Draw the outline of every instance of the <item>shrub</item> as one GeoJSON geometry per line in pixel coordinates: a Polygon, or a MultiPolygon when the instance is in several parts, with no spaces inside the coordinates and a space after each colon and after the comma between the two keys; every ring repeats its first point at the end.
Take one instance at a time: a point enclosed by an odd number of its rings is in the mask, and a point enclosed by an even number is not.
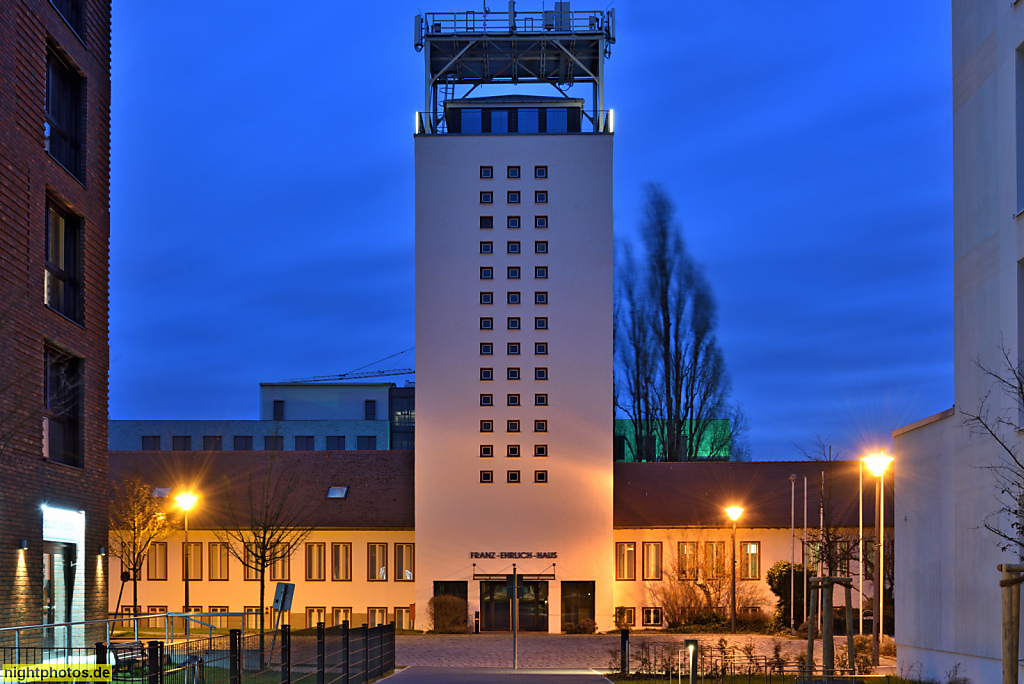
{"type": "Polygon", "coordinates": [[[563,624],[563,632],[567,634],[594,634],[597,630],[597,624],[593,619],[586,618],[577,623],[567,622],[563,624]]]}
{"type": "Polygon", "coordinates": [[[469,632],[468,623],[468,603],[466,599],[461,597],[445,595],[433,596],[428,602],[427,614],[433,625],[433,631],[437,633],[465,633],[469,632]]]}

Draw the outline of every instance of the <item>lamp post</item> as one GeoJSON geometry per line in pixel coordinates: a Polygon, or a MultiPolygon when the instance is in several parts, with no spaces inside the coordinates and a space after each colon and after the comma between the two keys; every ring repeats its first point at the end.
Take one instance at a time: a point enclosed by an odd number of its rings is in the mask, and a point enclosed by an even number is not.
{"type": "Polygon", "coordinates": [[[876,454],[871,454],[861,458],[876,479],[876,539],[875,570],[873,580],[872,655],[872,662],[876,667],[879,662],[879,645],[880,625],[883,616],[882,607],[882,586],[884,577],[883,566],[883,505],[882,501],[883,491],[883,480],[885,471],[893,459],[881,450],[876,454]]]}
{"type": "Polygon", "coordinates": [[[725,512],[732,521],[732,567],[731,590],[731,629],[732,633],[736,633],[737,626],[736,609],[736,568],[737,564],[736,555],[736,526],[737,521],[744,509],[737,506],[732,506],[725,509],[725,512]]]}
{"type": "Polygon", "coordinates": [[[794,584],[795,580],[795,484],[797,477],[794,473],[789,476],[791,484],[791,555],[790,578],[790,624],[791,630],[796,630],[795,617],[795,602],[794,604],[795,592],[794,584]]]}
{"type": "Polygon", "coordinates": [[[184,543],[185,556],[184,561],[184,612],[189,612],[189,588],[191,551],[188,538],[189,527],[188,526],[188,514],[190,509],[195,505],[197,498],[192,492],[186,492],[176,496],[175,500],[178,505],[184,512],[184,530],[185,534],[184,543]]]}

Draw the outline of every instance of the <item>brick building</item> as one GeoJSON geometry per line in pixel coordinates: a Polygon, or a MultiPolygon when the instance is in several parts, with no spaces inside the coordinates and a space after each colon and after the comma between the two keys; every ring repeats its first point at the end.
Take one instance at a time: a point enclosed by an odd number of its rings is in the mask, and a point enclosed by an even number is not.
{"type": "MultiPolygon", "coordinates": [[[[105,617],[105,570],[107,473],[106,446],[108,352],[109,163],[111,7],[108,0],[14,0],[5,4],[0,28],[0,236],[0,627],[105,617]]],[[[62,643],[65,636],[41,631],[22,634],[22,644],[57,639],[62,643]]],[[[80,628],[71,635],[76,646],[88,643],[94,637],[80,628]]]]}

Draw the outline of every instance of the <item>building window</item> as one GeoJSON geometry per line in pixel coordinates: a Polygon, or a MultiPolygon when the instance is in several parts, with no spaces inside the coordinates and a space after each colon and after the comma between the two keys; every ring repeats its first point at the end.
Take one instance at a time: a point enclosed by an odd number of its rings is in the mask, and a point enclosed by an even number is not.
{"type": "Polygon", "coordinates": [[[546,132],[551,133],[564,133],[568,131],[568,108],[548,108],[546,111],[546,132]]]}
{"type": "Polygon", "coordinates": [[[520,304],[521,300],[521,294],[518,292],[507,292],[507,304],[520,304]]]}
{"type": "Polygon", "coordinates": [[[329,451],[341,451],[345,450],[345,436],[326,436],[326,449],[329,451]]]}
{"type": "Polygon", "coordinates": [[[631,626],[635,625],[635,608],[631,607],[620,607],[622,606],[616,608],[615,618],[618,625],[622,625],[631,626]]]}
{"type": "MultiPolygon", "coordinates": [[[[215,628],[229,628],[227,616],[223,617],[211,617],[210,622],[215,628]]],[[[209,613],[225,613],[229,612],[229,606],[209,606],[209,613]]]]}
{"type": "Polygon", "coordinates": [[[659,581],[662,579],[662,542],[644,542],[642,545],[642,580],[659,581]]]}
{"type": "Polygon", "coordinates": [[[535,228],[548,228],[548,216],[535,216],[535,228]]]}
{"type": "Polygon", "coordinates": [[[325,619],[326,607],[306,607],[306,628],[315,628],[321,623],[325,623],[326,627],[325,619]]]}
{"type": "Polygon", "coordinates": [[[233,436],[233,451],[253,451],[253,436],[233,436]]]}
{"type": "Polygon", "coordinates": [[[480,471],[480,483],[493,483],[493,471],[487,470],[483,470],[485,471],[480,471]]]}
{"type": "Polygon", "coordinates": [[[223,450],[223,443],[222,436],[203,436],[203,451],[219,451],[223,450]]]}
{"type": "Polygon", "coordinates": [[[480,406],[488,407],[493,406],[493,394],[480,394],[480,406]]]}
{"type": "Polygon", "coordinates": [[[538,445],[540,444],[534,446],[534,457],[547,457],[548,454],[547,445],[538,445]]]}
{"type": "Polygon", "coordinates": [[[50,0],[50,3],[80,38],[84,39],[82,27],[82,8],[83,0],[50,0]]]}
{"type": "Polygon", "coordinates": [[[618,542],[616,545],[616,580],[635,580],[635,558],[636,546],[635,542],[618,542]]]}
{"type": "Polygon", "coordinates": [[[535,166],[535,178],[544,179],[548,177],[548,166],[535,166]]]}
{"type": "Polygon", "coordinates": [[[548,241],[535,241],[535,253],[540,254],[544,254],[548,253],[548,241]]]}
{"type": "Polygon", "coordinates": [[[481,458],[493,458],[493,445],[481,445],[480,448],[479,454],[481,458]]]}
{"type": "Polygon", "coordinates": [[[507,420],[507,432],[512,433],[516,433],[520,432],[520,420],[507,420]]]}
{"type": "Polygon", "coordinates": [[[760,542],[740,542],[740,578],[746,580],[754,580],[760,578],[760,542]]]}
{"type": "Polygon", "coordinates": [[[519,458],[521,453],[519,445],[508,445],[506,455],[509,458],[519,458]]]}
{"type": "Polygon", "coordinates": [[[535,203],[547,203],[548,199],[548,193],[545,191],[535,191],[535,203]]]}
{"type": "Polygon", "coordinates": [[[545,342],[536,342],[535,345],[535,355],[546,355],[548,352],[548,344],[545,342]]]}
{"type": "Polygon", "coordinates": [[[705,566],[707,579],[712,580],[719,580],[725,578],[725,541],[718,541],[716,542],[706,542],[705,547],[705,566]]]}
{"type": "Polygon", "coordinates": [[[282,400],[275,400],[273,403],[273,421],[283,421],[285,418],[285,402],[282,400]]]}
{"type": "Polygon", "coordinates": [[[83,468],[83,456],[80,432],[82,384],[81,359],[47,346],[44,352],[44,413],[43,420],[44,454],[49,461],[83,468]]]}
{"type": "Polygon", "coordinates": [[[294,436],[294,451],[312,451],[315,447],[314,436],[294,436]]]}
{"type": "Polygon", "coordinates": [[[493,330],[493,318],[489,317],[480,317],[480,330],[493,330]]]}
{"type": "Polygon", "coordinates": [[[493,229],[493,216],[480,216],[479,223],[479,227],[482,229],[493,229]]]}
{"type": "Polygon", "coordinates": [[[510,204],[516,204],[520,202],[520,193],[517,191],[507,191],[507,202],[510,204]]]}
{"type": "Polygon", "coordinates": [[[488,433],[493,431],[493,420],[480,420],[480,432],[488,433]]]}
{"type": "Polygon", "coordinates": [[[537,483],[548,483],[548,474],[546,470],[538,470],[533,474],[535,475],[534,482],[537,483]]]}
{"type": "Polygon", "coordinates": [[[259,622],[260,606],[243,606],[245,628],[251,630],[259,630],[259,622]]]}
{"type": "Polygon", "coordinates": [[[395,543],[395,581],[414,581],[415,577],[414,572],[414,545],[410,543],[395,543]]]}
{"type": "Polygon", "coordinates": [[[159,451],[161,448],[161,440],[160,436],[142,436],[142,450],[147,451],[159,451]]]}
{"type": "Polygon", "coordinates": [[[548,292],[535,292],[535,304],[544,305],[548,304],[548,292]]]}
{"type": "Polygon", "coordinates": [[[507,227],[511,229],[516,229],[520,228],[520,216],[509,216],[507,219],[507,227]]]}
{"type": "Polygon", "coordinates": [[[480,166],[480,179],[489,179],[493,178],[493,166],[480,166]]]}
{"type": "Polygon", "coordinates": [[[387,623],[387,608],[381,607],[368,607],[367,622],[367,626],[372,628],[383,625],[387,623]]]}
{"type": "Polygon", "coordinates": [[[507,166],[507,177],[511,179],[516,179],[520,178],[520,166],[507,166]]]}
{"type": "Polygon", "coordinates": [[[357,450],[377,450],[376,436],[371,435],[369,436],[357,436],[357,450]]]}
{"type": "Polygon", "coordinates": [[[394,611],[394,620],[396,630],[409,630],[413,629],[413,623],[411,617],[410,607],[407,606],[403,607],[396,607],[394,611]]]}
{"type": "Polygon", "coordinates": [[[480,304],[489,305],[493,303],[493,292],[480,292],[479,298],[480,304]]]}
{"type": "Polygon", "coordinates": [[[662,608],[658,607],[643,607],[643,626],[660,626],[662,623],[662,608]]]}
{"type": "Polygon", "coordinates": [[[367,546],[368,570],[368,581],[387,581],[387,543],[369,543],[367,546]]]}
{"type": "Polygon", "coordinates": [[[478,134],[482,132],[482,110],[478,108],[467,108],[459,111],[460,132],[467,134],[478,134]]]}
{"type": "Polygon", "coordinates": [[[306,575],[305,579],[308,581],[324,581],[326,578],[325,570],[326,558],[326,547],[325,543],[306,543],[306,575]]]}
{"type": "Polygon", "coordinates": [[[519,317],[507,317],[507,329],[512,330],[519,330],[521,327],[521,322],[519,317]]]}
{"type": "Polygon", "coordinates": [[[547,432],[547,420],[534,420],[534,432],[547,432]]]}
{"type": "Polygon", "coordinates": [[[535,329],[542,330],[548,329],[548,321],[547,317],[535,317],[535,329]]]}
{"type": "Polygon", "coordinates": [[[520,406],[520,394],[507,394],[507,406],[520,406]]]}
{"type": "Polygon", "coordinates": [[[493,242],[489,241],[480,241],[480,254],[493,254],[493,242]]]}
{"type": "Polygon", "coordinates": [[[516,367],[509,367],[507,370],[507,380],[520,380],[520,369],[516,367]]]}
{"type": "Polygon", "coordinates": [[[508,267],[507,272],[507,279],[519,279],[520,277],[521,269],[518,267],[508,267]]]}
{"type": "Polygon", "coordinates": [[[540,110],[537,108],[522,108],[518,110],[517,132],[522,133],[539,133],[539,114],[540,110]]]}
{"type": "Polygon", "coordinates": [[[167,542],[152,542],[146,554],[147,574],[147,579],[153,581],[163,581],[167,580],[167,542]]]}
{"type": "Polygon", "coordinates": [[[337,607],[332,609],[333,626],[338,627],[342,626],[342,622],[349,622],[351,625],[352,611],[351,607],[337,607]]]}
{"type": "Polygon", "coordinates": [[[172,450],[177,451],[187,451],[191,450],[191,436],[172,436],[172,450]]]}
{"type": "Polygon", "coordinates": [[[543,367],[536,367],[535,370],[535,380],[548,380],[548,369],[543,367]]]}
{"type": "Polygon", "coordinates": [[[273,581],[288,581],[290,578],[290,561],[289,548],[287,544],[279,544],[275,547],[273,555],[277,558],[270,566],[270,579],[273,581]]]}
{"type": "Polygon", "coordinates": [[[493,278],[493,268],[489,267],[480,267],[480,279],[484,280],[488,280],[493,278]]]}
{"type": "Polygon", "coordinates": [[[520,254],[520,242],[516,241],[509,241],[507,244],[507,252],[510,254],[520,254]]]}
{"type": "Polygon", "coordinates": [[[351,581],[352,577],[352,547],[351,543],[332,543],[332,581],[351,581]]]}
{"type": "Polygon", "coordinates": [[[48,307],[74,321],[81,323],[80,288],[81,261],[80,254],[80,233],[81,219],[63,210],[47,200],[47,215],[45,277],[44,300],[48,307]]]}
{"type": "Polygon", "coordinates": [[[259,575],[255,568],[256,562],[255,558],[252,557],[253,552],[251,546],[247,544],[243,546],[243,554],[244,560],[243,564],[244,570],[244,581],[254,581],[259,579],[259,575]]]}
{"type": "Polygon", "coordinates": [[[82,101],[84,81],[68,63],[51,51],[47,56],[46,100],[46,122],[44,129],[47,150],[51,156],[76,177],[81,178],[83,169],[82,138],[82,121],[85,109],[82,101]]]}
{"type": "Polygon", "coordinates": [[[284,449],[283,436],[279,435],[266,435],[264,438],[264,450],[269,451],[283,451],[284,449]]]}
{"type": "Polygon", "coordinates": [[[697,542],[679,542],[678,547],[678,571],[680,580],[696,580],[698,577],[697,542]]]}
{"type": "Polygon", "coordinates": [[[488,381],[493,380],[493,368],[480,368],[480,380],[484,381],[488,381]]]}
{"type": "Polygon", "coordinates": [[[489,204],[493,203],[493,193],[488,191],[481,191],[479,195],[479,200],[481,204],[489,204]]]}
{"type": "Polygon", "coordinates": [[[365,420],[369,421],[376,420],[376,400],[365,400],[364,405],[364,410],[365,420]]]}
{"type": "Polygon", "coordinates": [[[520,471],[516,470],[507,471],[507,483],[520,483],[520,471]]]}
{"type": "Polygon", "coordinates": [[[480,355],[493,355],[493,343],[480,343],[480,355]]]}
{"type": "Polygon", "coordinates": [[[507,355],[520,355],[520,343],[511,342],[507,344],[507,355]]]}
{"type": "Polygon", "coordinates": [[[229,551],[227,543],[219,542],[209,542],[209,579],[212,581],[225,581],[229,580],[229,551]]]}
{"type": "Polygon", "coordinates": [[[548,394],[535,394],[535,406],[548,406],[548,394]]]}

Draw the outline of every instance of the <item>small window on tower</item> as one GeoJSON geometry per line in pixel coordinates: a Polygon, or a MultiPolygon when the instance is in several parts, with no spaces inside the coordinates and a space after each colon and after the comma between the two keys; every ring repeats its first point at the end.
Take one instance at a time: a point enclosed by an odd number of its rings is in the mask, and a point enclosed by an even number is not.
{"type": "Polygon", "coordinates": [[[543,367],[536,367],[535,370],[535,380],[548,380],[548,369],[543,367]]]}
{"type": "Polygon", "coordinates": [[[488,381],[493,380],[493,368],[480,368],[480,380],[484,381],[488,381]]]}
{"type": "Polygon", "coordinates": [[[535,445],[534,452],[534,457],[547,457],[548,453],[547,445],[543,445],[537,444],[539,445],[535,445]]]}
{"type": "Polygon", "coordinates": [[[535,166],[535,178],[543,179],[548,177],[548,166],[535,166]]]}
{"type": "Polygon", "coordinates": [[[493,216],[480,216],[480,229],[493,229],[493,216]]]}
{"type": "Polygon", "coordinates": [[[547,432],[547,420],[535,420],[535,426],[534,428],[535,432],[547,432]]]}
{"type": "Polygon", "coordinates": [[[548,352],[548,344],[545,342],[536,342],[535,345],[535,355],[546,355],[548,352]]]}
{"type": "Polygon", "coordinates": [[[507,177],[512,179],[516,179],[520,178],[520,166],[507,166],[507,177]]]}
{"type": "Polygon", "coordinates": [[[480,304],[484,304],[486,305],[493,304],[493,292],[480,292],[479,298],[480,304]]]}
{"type": "Polygon", "coordinates": [[[520,319],[519,317],[509,317],[507,320],[507,329],[512,330],[518,330],[521,328],[520,319]]]}
{"type": "Polygon", "coordinates": [[[489,204],[493,203],[493,193],[488,191],[482,191],[479,195],[481,205],[482,204],[489,204]]]}
{"type": "Polygon", "coordinates": [[[489,420],[480,420],[480,432],[488,433],[489,432],[493,432],[493,421],[489,420]]]}
{"type": "Polygon", "coordinates": [[[520,355],[520,344],[518,343],[511,342],[507,344],[507,355],[520,355]]]}
{"type": "Polygon", "coordinates": [[[548,199],[548,193],[545,191],[535,191],[535,203],[547,203],[548,199]]]}
{"type": "Polygon", "coordinates": [[[507,394],[507,406],[520,406],[520,394],[507,394]]]}
{"type": "Polygon", "coordinates": [[[548,321],[547,317],[535,317],[535,329],[542,330],[548,329],[548,321]]]}
{"type": "Polygon", "coordinates": [[[507,252],[510,254],[520,254],[520,242],[516,241],[509,241],[507,244],[507,252]]]}
{"type": "Polygon", "coordinates": [[[539,304],[541,305],[548,304],[548,292],[535,292],[535,304],[539,304]]]}
{"type": "Polygon", "coordinates": [[[548,478],[547,471],[543,470],[535,471],[535,483],[548,483],[548,478]]]}
{"type": "Polygon", "coordinates": [[[493,458],[493,445],[481,445],[480,448],[479,454],[481,458],[493,458]]]}
{"type": "Polygon", "coordinates": [[[507,380],[520,380],[520,368],[511,367],[507,369],[507,380]]]}
{"type": "Polygon", "coordinates": [[[493,471],[487,471],[480,471],[480,483],[493,483],[493,471]]]}
{"type": "Polygon", "coordinates": [[[548,394],[535,394],[535,406],[548,406],[548,394]]]}
{"type": "Polygon", "coordinates": [[[509,191],[507,194],[507,202],[510,204],[518,204],[520,201],[520,193],[517,191],[509,191]]]}
{"type": "Polygon", "coordinates": [[[489,317],[480,317],[480,330],[493,330],[493,318],[489,317]]]}
{"type": "Polygon", "coordinates": [[[548,216],[535,216],[535,228],[548,228],[548,216]]]}
{"type": "Polygon", "coordinates": [[[536,266],[535,269],[535,278],[540,279],[546,279],[548,276],[548,268],[545,266],[536,266]]]}
{"type": "Polygon", "coordinates": [[[507,292],[507,304],[521,304],[521,294],[518,292],[507,292]]]}
{"type": "Polygon", "coordinates": [[[516,216],[509,216],[507,219],[507,227],[511,229],[516,229],[520,228],[520,217],[516,216]]]}
{"type": "Polygon", "coordinates": [[[520,432],[520,421],[516,420],[507,420],[507,432],[512,433],[516,433],[520,432]]]}
{"type": "Polygon", "coordinates": [[[508,445],[507,450],[507,457],[512,458],[516,458],[520,457],[520,449],[519,445],[508,445]]]}
{"type": "Polygon", "coordinates": [[[507,279],[519,279],[521,271],[519,267],[507,267],[507,279]]]}
{"type": "Polygon", "coordinates": [[[480,179],[489,179],[493,178],[493,166],[480,166],[480,179]]]}
{"type": "Polygon", "coordinates": [[[520,471],[507,471],[507,483],[520,483],[520,471]]]}
{"type": "Polygon", "coordinates": [[[493,267],[480,267],[480,279],[493,279],[493,267]]]}
{"type": "Polygon", "coordinates": [[[480,254],[493,254],[493,242],[487,241],[480,241],[480,254]]]}
{"type": "Polygon", "coordinates": [[[548,253],[548,241],[535,241],[535,253],[540,254],[544,254],[548,253]]]}
{"type": "Polygon", "coordinates": [[[493,344],[488,342],[489,343],[480,343],[480,355],[489,355],[493,354],[493,344]]]}
{"type": "Polygon", "coordinates": [[[493,394],[480,394],[480,406],[488,407],[493,406],[493,394]]]}

